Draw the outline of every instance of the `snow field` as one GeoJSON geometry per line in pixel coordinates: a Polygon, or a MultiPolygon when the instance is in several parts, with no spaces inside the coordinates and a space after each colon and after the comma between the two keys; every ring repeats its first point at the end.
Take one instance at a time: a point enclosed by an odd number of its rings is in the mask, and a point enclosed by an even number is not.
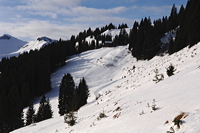
{"type": "MultiPolygon", "coordinates": [[[[104,132],[113,133],[158,133],[170,131],[171,126],[177,133],[200,133],[200,107],[199,103],[200,99],[200,47],[200,43],[199,43],[190,49],[186,48],[172,55],[165,55],[162,57],[156,57],[148,61],[138,61],[132,57],[126,46],[121,46],[113,48],[104,48],[88,51],[81,54],[72,56],[66,61],[66,65],[55,72],[52,76],[52,91],[45,95],[50,98],[50,100],[54,113],[54,118],[13,131],[13,133],[42,133],[46,132],[51,133],[63,133],[67,132],[76,133],[100,133],[104,132]],[[90,89],[91,95],[88,100],[88,104],[82,107],[77,113],[78,120],[74,126],[70,127],[65,123],[63,116],[59,116],[57,106],[58,102],[58,98],[59,85],[64,73],[71,73],[77,86],[80,79],[84,77],[90,89]],[[180,119],[183,121],[179,129],[174,125],[173,121],[175,117],[183,112],[186,114],[185,118],[180,119]],[[154,69],[158,69],[160,73],[164,75],[164,79],[156,84],[153,80],[155,75],[154,69]],[[173,64],[177,70],[175,71],[175,75],[168,77],[166,73],[166,68],[171,64],[173,64]],[[98,114],[102,112],[104,111],[107,117],[97,120],[98,114]],[[151,109],[153,104],[156,108],[156,110],[151,109]]],[[[35,108],[38,108],[38,100],[36,100],[35,108]]]]}

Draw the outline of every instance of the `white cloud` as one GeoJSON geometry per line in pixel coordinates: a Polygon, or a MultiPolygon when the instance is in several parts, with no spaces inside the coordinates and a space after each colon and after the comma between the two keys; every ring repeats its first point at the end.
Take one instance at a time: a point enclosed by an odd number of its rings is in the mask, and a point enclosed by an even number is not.
{"type": "Polygon", "coordinates": [[[119,24],[124,23],[131,24],[131,26],[134,22],[134,20],[120,17],[108,16],[95,16],[97,17],[91,16],[93,17],[87,16],[81,16],[83,17],[78,17],[67,19],[65,20],[68,21],[75,23],[90,23],[91,25],[95,25],[95,23],[98,24],[105,24],[114,23],[119,24]]]}
{"type": "Polygon", "coordinates": [[[127,10],[125,7],[117,7],[109,9],[100,9],[92,8],[82,7],[81,6],[73,8],[69,11],[71,11],[72,15],[79,16],[84,16],[82,15],[87,16],[100,16],[104,15],[108,16],[109,15],[113,15],[120,14],[127,10]]]}
{"type": "Polygon", "coordinates": [[[46,16],[50,17],[54,19],[56,19],[58,15],[56,14],[58,13],[48,12],[44,12],[38,11],[40,12],[28,12],[32,15],[35,15],[46,16]]]}
{"type": "Polygon", "coordinates": [[[80,4],[81,0],[23,0],[21,1],[25,4],[23,6],[19,6],[17,7],[22,9],[37,10],[51,10],[52,7],[54,10],[54,7],[71,7],[78,6],[80,4]]]}
{"type": "Polygon", "coordinates": [[[169,12],[171,8],[170,6],[158,6],[160,7],[156,6],[143,6],[142,5],[141,10],[147,12],[152,12],[156,14],[162,14],[166,12],[169,12]]]}
{"type": "MultiPolygon", "coordinates": [[[[47,36],[56,39],[60,38],[67,39],[72,35],[77,35],[81,31],[90,27],[94,28],[98,27],[103,26],[112,22],[117,25],[123,23],[127,23],[130,27],[134,22],[136,18],[138,21],[138,17],[134,18],[135,14],[142,14],[144,18],[147,14],[151,15],[151,13],[157,14],[161,14],[167,10],[172,7],[167,7],[141,6],[143,7],[136,6],[128,7],[122,6],[105,9],[101,8],[93,8],[89,7],[81,6],[81,2],[84,1],[90,2],[90,0],[20,0],[21,4],[14,7],[15,8],[8,7],[9,11],[8,15],[12,14],[12,16],[9,16],[13,22],[5,23],[0,22],[0,27],[4,27],[0,29],[0,33],[7,33],[17,37],[35,39],[40,36],[47,36]],[[131,11],[133,13],[127,13],[131,11]]],[[[123,2],[133,2],[137,0],[126,0],[123,2]]]]}
{"type": "Polygon", "coordinates": [[[72,36],[70,35],[76,35],[81,31],[84,29],[88,28],[90,26],[86,25],[82,24],[83,25],[77,24],[79,25],[74,24],[68,25],[52,23],[45,21],[31,20],[27,22],[11,23],[0,23],[0,27],[2,27],[0,30],[0,34],[2,34],[6,33],[19,38],[26,38],[30,39],[27,41],[30,41],[35,39],[38,37],[45,36],[49,37],[53,39],[60,39],[58,38],[68,39],[72,36]]]}
{"type": "Polygon", "coordinates": [[[104,15],[113,15],[120,14],[126,11],[127,9],[127,8],[122,6],[109,9],[104,9],[90,8],[82,6],[78,6],[78,4],[80,1],[81,0],[76,0],[72,2],[72,0],[68,0],[69,4],[65,5],[66,1],[62,0],[59,0],[59,2],[55,2],[55,0],[51,0],[50,2],[47,0],[43,0],[40,2],[39,2],[40,0],[34,0],[26,3],[26,5],[16,7],[17,10],[29,11],[28,13],[36,15],[45,16],[49,16],[52,18],[57,18],[58,15],[67,16],[89,16],[94,16],[99,15],[97,16],[104,15]]]}

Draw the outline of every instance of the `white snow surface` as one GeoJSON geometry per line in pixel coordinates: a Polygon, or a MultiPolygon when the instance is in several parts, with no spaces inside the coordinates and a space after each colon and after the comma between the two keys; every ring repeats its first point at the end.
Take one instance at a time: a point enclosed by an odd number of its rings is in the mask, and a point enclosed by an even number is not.
{"type": "MultiPolygon", "coordinates": [[[[199,43],[191,48],[186,48],[172,55],[166,55],[162,57],[156,57],[148,61],[138,61],[132,57],[126,46],[120,46],[113,48],[103,48],[82,53],[71,57],[66,61],[66,65],[51,75],[52,86],[53,90],[45,95],[50,98],[50,101],[54,114],[53,118],[37,123],[25,127],[14,131],[11,133],[165,133],[168,131],[172,131],[171,127],[178,133],[200,133],[200,81],[200,43],[199,43]],[[58,114],[58,100],[59,86],[64,73],[71,73],[76,84],[78,84],[81,77],[85,78],[90,90],[90,96],[86,105],[82,107],[77,113],[77,123],[71,127],[64,123],[64,118],[58,114]],[[164,75],[165,79],[157,83],[153,81],[155,75],[154,70],[157,69],[164,75]],[[166,69],[171,63],[176,67],[175,75],[168,77],[166,74],[166,69]],[[181,113],[185,114],[181,121],[180,129],[177,128],[172,121],[181,113]],[[104,111],[107,117],[97,120],[98,115],[104,111]],[[153,111],[151,106],[155,103],[157,110],[153,111]]],[[[38,102],[35,102],[35,108],[38,109],[38,102]]]]}
{"type": "MultiPolygon", "coordinates": [[[[100,34],[103,35],[111,35],[112,37],[112,41],[115,37],[115,36],[120,34],[120,30],[122,29],[110,29],[112,30],[107,30],[104,32],[100,34]]],[[[131,29],[132,28],[125,28],[125,29],[127,33],[128,35],[129,33],[131,29]]]]}
{"type": "Polygon", "coordinates": [[[1,36],[0,37],[0,56],[4,56],[5,55],[16,51],[26,44],[28,43],[24,41],[23,41],[11,36],[12,35],[5,34],[1,36]]]}
{"type": "Polygon", "coordinates": [[[96,40],[94,36],[90,36],[85,39],[89,44],[91,44],[93,40],[96,44],[96,40]]]}
{"type": "Polygon", "coordinates": [[[36,39],[36,40],[29,42],[22,41],[16,38],[6,34],[5,34],[1,36],[0,37],[0,61],[3,57],[7,57],[18,56],[20,54],[25,53],[23,52],[28,52],[32,50],[38,50],[42,48],[47,45],[57,41],[58,40],[54,40],[46,37],[41,37],[36,39]]]}
{"type": "Polygon", "coordinates": [[[46,37],[41,37],[37,39],[28,43],[15,52],[13,53],[20,53],[21,54],[25,52],[29,52],[31,50],[38,50],[47,45],[56,41],[56,40],[51,39],[46,37]]]}

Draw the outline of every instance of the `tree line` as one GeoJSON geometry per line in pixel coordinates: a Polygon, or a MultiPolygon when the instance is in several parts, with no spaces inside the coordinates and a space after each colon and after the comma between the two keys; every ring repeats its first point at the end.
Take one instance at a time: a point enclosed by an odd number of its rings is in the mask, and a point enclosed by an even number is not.
{"type": "Polygon", "coordinates": [[[200,25],[199,27],[200,19],[200,1],[194,0],[189,0],[187,3],[186,8],[182,5],[179,10],[179,12],[178,13],[177,7],[173,4],[169,17],[166,16],[161,19],[156,20],[152,23],[150,18],[146,18],[146,17],[139,22],[135,22],[132,29],[131,30],[129,36],[129,49],[132,53],[133,56],[140,60],[141,59],[150,59],[152,58],[162,50],[160,39],[164,36],[164,34],[170,31],[175,30],[177,31],[176,36],[174,40],[171,36],[171,39],[168,44],[167,53],[172,54],[182,49],[187,46],[191,47],[200,41],[200,25]]]}

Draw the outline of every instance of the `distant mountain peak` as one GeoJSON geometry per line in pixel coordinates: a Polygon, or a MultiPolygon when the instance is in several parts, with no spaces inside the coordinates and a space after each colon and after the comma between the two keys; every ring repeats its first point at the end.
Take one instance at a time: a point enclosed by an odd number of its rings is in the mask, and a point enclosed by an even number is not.
{"type": "Polygon", "coordinates": [[[44,41],[49,42],[53,42],[56,41],[47,37],[40,37],[36,39],[38,40],[36,41],[44,41]]]}
{"type": "Polygon", "coordinates": [[[8,40],[13,36],[11,36],[7,34],[2,34],[4,35],[0,36],[0,39],[4,40],[8,40]]]}

